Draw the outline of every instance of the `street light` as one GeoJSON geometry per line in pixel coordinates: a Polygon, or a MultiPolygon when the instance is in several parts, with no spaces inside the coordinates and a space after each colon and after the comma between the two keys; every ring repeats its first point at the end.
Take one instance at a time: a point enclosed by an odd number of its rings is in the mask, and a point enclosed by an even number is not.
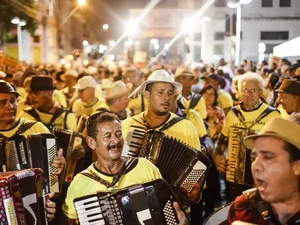
{"type": "Polygon", "coordinates": [[[114,45],[115,47],[115,43],[112,39],[110,42],[109,40],[109,46],[113,47],[114,45]]]}
{"type": "Polygon", "coordinates": [[[11,23],[17,25],[17,30],[18,46],[18,57],[20,61],[23,60],[22,42],[22,32],[21,28],[22,26],[26,26],[26,21],[24,20],[20,20],[20,18],[18,17],[14,17],[11,21],[11,23]]]}
{"type": "Polygon", "coordinates": [[[227,6],[230,8],[237,8],[237,12],[236,27],[236,52],[235,63],[237,66],[240,62],[240,58],[241,42],[241,5],[250,3],[252,0],[232,0],[228,2],[227,6]]]}
{"type": "Polygon", "coordinates": [[[85,5],[86,1],[87,0],[78,0],[78,5],[85,5]]]}
{"type": "Polygon", "coordinates": [[[108,30],[109,29],[109,25],[108,24],[104,24],[103,26],[103,30],[108,30]]]}

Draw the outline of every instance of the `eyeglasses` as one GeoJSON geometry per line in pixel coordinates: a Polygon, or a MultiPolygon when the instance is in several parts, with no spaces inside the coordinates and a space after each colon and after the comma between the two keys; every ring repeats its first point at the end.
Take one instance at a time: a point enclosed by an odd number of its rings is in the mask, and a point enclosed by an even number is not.
{"type": "Polygon", "coordinates": [[[247,94],[255,94],[261,90],[255,89],[246,89],[242,91],[242,93],[247,94]]]}

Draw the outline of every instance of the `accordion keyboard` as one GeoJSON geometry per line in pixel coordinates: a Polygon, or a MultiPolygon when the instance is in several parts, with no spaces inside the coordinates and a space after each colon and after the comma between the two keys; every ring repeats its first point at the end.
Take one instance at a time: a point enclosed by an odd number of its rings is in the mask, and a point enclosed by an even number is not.
{"type": "Polygon", "coordinates": [[[234,182],[235,179],[236,169],[238,166],[238,155],[240,144],[240,139],[238,129],[232,129],[232,133],[229,137],[228,147],[229,145],[228,151],[229,165],[229,169],[226,173],[226,179],[231,182],[234,182]]]}
{"type": "Polygon", "coordinates": [[[193,169],[184,180],[180,187],[184,189],[189,192],[191,192],[194,187],[195,183],[197,183],[199,179],[199,177],[203,177],[205,173],[207,170],[207,166],[201,162],[198,161],[193,167],[193,169]]]}
{"type": "Polygon", "coordinates": [[[99,201],[97,196],[92,196],[91,198],[87,198],[79,201],[74,202],[75,206],[79,220],[81,225],[100,225],[105,224],[105,219],[104,221],[102,210],[101,210],[99,201]]]}

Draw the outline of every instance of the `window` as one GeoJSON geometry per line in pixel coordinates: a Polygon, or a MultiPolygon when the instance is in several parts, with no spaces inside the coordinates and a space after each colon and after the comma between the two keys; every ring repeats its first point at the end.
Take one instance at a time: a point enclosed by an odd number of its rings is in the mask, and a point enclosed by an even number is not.
{"type": "Polygon", "coordinates": [[[266,49],[264,53],[266,54],[270,54],[273,53],[273,48],[278,45],[280,44],[266,44],[266,49]]]}
{"type": "Polygon", "coordinates": [[[282,7],[291,7],[291,0],[280,0],[280,2],[279,6],[282,7]]]}
{"type": "Polygon", "coordinates": [[[202,34],[200,33],[195,33],[194,36],[194,41],[201,41],[202,39],[202,34]]]}
{"type": "Polygon", "coordinates": [[[201,46],[195,45],[194,48],[194,59],[192,59],[196,62],[200,62],[201,60],[201,46]]]}
{"type": "Polygon", "coordinates": [[[226,0],[215,0],[214,6],[215,5],[217,7],[226,7],[226,0]]]}
{"type": "Polygon", "coordinates": [[[265,31],[267,32],[261,31],[261,40],[288,40],[289,38],[289,32],[287,31],[265,31]]]}
{"type": "Polygon", "coordinates": [[[262,0],[262,7],[273,7],[273,0],[262,0]]]}
{"type": "Polygon", "coordinates": [[[223,32],[214,32],[214,40],[224,40],[225,37],[225,33],[223,32]]]}
{"type": "Polygon", "coordinates": [[[224,47],[223,45],[214,45],[214,55],[223,55],[224,47]]]}

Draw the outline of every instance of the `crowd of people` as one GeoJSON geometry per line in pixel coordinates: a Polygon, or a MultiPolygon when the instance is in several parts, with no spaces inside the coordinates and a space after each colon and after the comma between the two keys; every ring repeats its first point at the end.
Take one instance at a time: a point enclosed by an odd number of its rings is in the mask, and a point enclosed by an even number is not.
{"type": "MultiPolygon", "coordinates": [[[[157,65],[152,70],[139,68],[132,64],[111,69],[102,65],[92,64],[85,66],[66,68],[62,65],[43,65],[25,68],[12,74],[1,72],[0,91],[0,136],[6,139],[21,133],[27,136],[34,133],[51,133],[55,127],[82,133],[86,142],[72,151],[77,157],[76,175],[62,199],[48,199],[46,205],[49,221],[60,224],[78,224],[77,216],[73,202],[75,198],[99,192],[106,192],[162,178],[160,170],[149,161],[143,158],[127,157],[128,152],[138,152],[144,140],[135,134],[151,129],[158,131],[206,154],[213,162],[203,191],[197,186],[186,196],[194,203],[187,209],[182,209],[175,201],[174,205],[180,224],[200,225],[225,201],[232,203],[228,215],[228,224],[239,221],[257,224],[300,224],[300,144],[298,136],[300,129],[300,80],[300,60],[294,64],[285,59],[273,57],[256,65],[252,62],[245,60],[236,67],[221,59],[217,66],[205,65],[191,67],[183,65],[177,67],[157,65]],[[224,181],[226,188],[225,197],[222,193],[222,186],[220,181],[224,181]]],[[[61,149],[52,162],[59,176],[67,163],[61,149]]]]}

